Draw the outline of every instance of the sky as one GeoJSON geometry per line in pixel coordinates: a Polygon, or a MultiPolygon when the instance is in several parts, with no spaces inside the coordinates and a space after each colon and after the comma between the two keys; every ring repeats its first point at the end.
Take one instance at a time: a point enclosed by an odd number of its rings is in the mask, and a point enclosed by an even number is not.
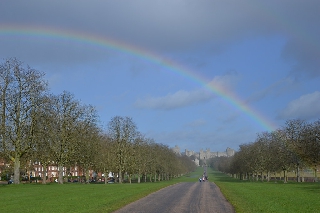
{"type": "Polygon", "coordinates": [[[303,119],[310,122],[320,119],[320,1],[316,0],[241,0],[90,0],[58,0],[54,1],[34,0],[1,0],[0,5],[0,56],[1,62],[10,57],[15,57],[27,65],[44,73],[51,92],[57,95],[67,90],[84,104],[90,104],[96,107],[102,128],[107,131],[108,122],[115,116],[126,116],[131,117],[142,134],[170,147],[179,146],[182,152],[186,149],[196,151],[208,149],[212,151],[225,151],[227,147],[238,150],[239,145],[255,141],[259,133],[273,131],[284,126],[288,119],[303,119]]]}

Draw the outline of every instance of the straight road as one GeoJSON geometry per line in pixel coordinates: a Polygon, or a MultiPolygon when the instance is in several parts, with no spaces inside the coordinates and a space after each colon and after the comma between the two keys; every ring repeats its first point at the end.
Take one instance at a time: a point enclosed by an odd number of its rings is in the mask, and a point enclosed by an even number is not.
{"type": "Polygon", "coordinates": [[[130,204],[115,212],[116,213],[186,213],[233,213],[235,212],[232,206],[225,198],[220,191],[220,189],[213,183],[207,181],[205,182],[190,182],[180,183],[167,187],[149,195],[135,202],[130,204]]]}

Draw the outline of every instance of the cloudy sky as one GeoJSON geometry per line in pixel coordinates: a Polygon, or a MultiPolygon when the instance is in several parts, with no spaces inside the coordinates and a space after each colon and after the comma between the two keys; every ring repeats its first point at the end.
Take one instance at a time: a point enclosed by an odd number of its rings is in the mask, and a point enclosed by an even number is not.
{"type": "Polygon", "coordinates": [[[1,61],[9,57],[15,57],[32,67],[46,73],[51,93],[58,94],[65,90],[72,93],[85,104],[93,104],[98,110],[102,125],[105,129],[112,116],[128,116],[133,118],[140,132],[160,143],[173,147],[177,144],[182,150],[186,149],[197,151],[208,148],[212,151],[223,151],[228,147],[237,150],[240,144],[252,142],[256,139],[256,134],[265,131],[271,131],[284,125],[286,120],[300,118],[311,122],[320,118],[320,1],[314,0],[260,0],[90,0],[58,0],[54,1],[32,0],[2,0],[0,4],[0,55],[1,61]]]}

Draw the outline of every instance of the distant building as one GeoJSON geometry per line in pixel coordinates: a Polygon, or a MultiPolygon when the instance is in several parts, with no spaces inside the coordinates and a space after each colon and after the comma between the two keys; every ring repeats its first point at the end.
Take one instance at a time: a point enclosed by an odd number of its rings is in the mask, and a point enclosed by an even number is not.
{"type": "Polygon", "coordinates": [[[234,156],[235,152],[236,151],[228,147],[226,150],[227,156],[229,157],[230,156],[234,156]]]}
{"type": "Polygon", "coordinates": [[[193,151],[188,151],[186,148],[185,151],[185,155],[190,156],[196,156],[197,154],[197,153],[193,151]]]}
{"type": "Polygon", "coordinates": [[[194,158],[196,159],[194,161],[197,166],[200,166],[200,162],[198,158],[194,158]]]}
{"type": "Polygon", "coordinates": [[[234,155],[235,153],[236,152],[232,149],[228,147],[225,152],[211,152],[208,148],[204,151],[201,149],[199,153],[199,157],[200,161],[202,159],[208,159],[216,157],[222,157],[222,156],[226,157],[230,157],[234,155]]]}
{"type": "Polygon", "coordinates": [[[212,153],[208,147],[206,150],[201,149],[199,152],[192,151],[185,149],[185,152],[181,153],[180,150],[180,148],[176,145],[173,149],[172,147],[173,152],[180,155],[185,155],[191,157],[191,156],[195,156],[195,158],[199,160],[208,159],[216,157],[223,157],[221,156],[229,157],[233,156],[235,154],[235,150],[232,149],[228,147],[225,152],[219,152],[217,151],[213,152],[212,153]]]}
{"type": "Polygon", "coordinates": [[[173,152],[179,155],[181,155],[180,150],[180,149],[176,144],[175,147],[171,148],[173,152]]]}
{"type": "Polygon", "coordinates": [[[212,158],[225,156],[226,157],[230,157],[234,155],[236,151],[228,147],[225,152],[211,152],[209,148],[208,147],[205,151],[201,149],[199,152],[192,151],[185,149],[185,152],[180,152],[180,150],[179,146],[175,145],[175,147],[171,148],[172,151],[178,155],[185,155],[189,157],[194,157],[192,158],[194,162],[198,167],[200,164],[200,160],[204,160],[212,158]]]}
{"type": "MultiPolygon", "coordinates": [[[[83,170],[78,166],[76,164],[75,166],[67,167],[63,167],[63,176],[83,176],[84,174],[83,170]]],[[[49,178],[54,177],[52,178],[57,178],[59,174],[59,170],[57,165],[53,163],[46,167],[46,176],[49,178]]],[[[42,177],[42,173],[44,170],[44,169],[43,165],[39,162],[35,162],[34,164],[33,162],[33,170],[29,171],[28,171],[31,175],[32,173],[34,177],[42,177]]]]}

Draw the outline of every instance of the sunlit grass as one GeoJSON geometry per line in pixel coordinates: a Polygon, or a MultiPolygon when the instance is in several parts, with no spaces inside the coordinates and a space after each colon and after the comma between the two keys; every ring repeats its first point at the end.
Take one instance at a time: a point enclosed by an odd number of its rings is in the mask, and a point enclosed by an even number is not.
{"type": "Polygon", "coordinates": [[[320,183],[299,183],[291,182],[287,183],[279,182],[257,182],[241,181],[227,176],[222,173],[210,171],[211,181],[214,181],[220,188],[223,193],[235,208],[236,212],[239,213],[243,212],[246,213],[267,212],[265,213],[276,212],[320,212],[320,183]]]}
{"type": "MultiPolygon", "coordinates": [[[[160,189],[179,182],[197,182],[199,177],[203,175],[203,168],[199,168],[194,172],[189,174],[169,181],[163,181],[152,183],[131,184],[127,183],[123,184],[88,184],[72,183],[60,185],[55,183],[45,185],[39,184],[0,185],[1,201],[0,212],[111,212],[160,189]]],[[[227,176],[222,173],[213,171],[208,169],[209,180],[215,182],[220,188],[223,193],[235,208],[237,213],[266,212],[320,212],[320,183],[298,183],[290,182],[286,184],[278,181],[278,183],[270,182],[257,182],[241,181],[227,176]]]]}
{"type": "Polygon", "coordinates": [[[127,204],[146,196],[147,195],[160,189],[179,182],[196,182],[203,172],[203,168],[198,168],[195,172],[169,181],[164,181],[149,183],[131,184],[127,183],[123,184],[88,184],[72,183],[60,185],[55,183],[44,185],[40,184],[0,185],[1,201],[0,212],[73,212],[111,212],[122,207],[127,204]]]}

